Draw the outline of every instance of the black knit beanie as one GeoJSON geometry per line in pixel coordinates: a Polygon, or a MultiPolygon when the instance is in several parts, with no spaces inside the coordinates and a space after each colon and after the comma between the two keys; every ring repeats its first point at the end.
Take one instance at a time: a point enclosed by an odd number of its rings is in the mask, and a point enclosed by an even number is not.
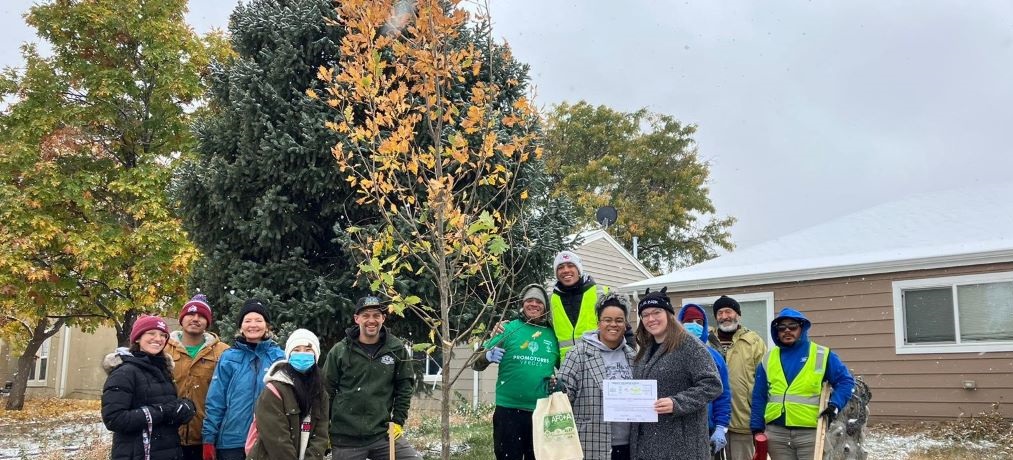
{"type": "Polygon", "coordinates": [[[245,302],[237,318],[237,326],[241,326],[244,318],[249,313],[257,313],[263,316],[266,323],[270,324],[271,322],[267,308],[260,299],[252,298],[245,302]]]}
{"type": "Polygon", "coordinates": [[[737,314],[741,316],[741,308],[738,302],[734,299],[723,295],[715,301],[713,305],[713,312],[715,317],[717,316],[717,312],[723,308],[730,308],[736,312],[737,314]]]}
{"type": "Polygon", "coordinates": [[[652,293],[649,288],[645,291],[645,295],[641,299],[638,304],[638,315],[642,316],[645,309],[650,308],[661,308],[674,315],[675,311],[666,292],[668,287],[664,287],[660,290],[652,293]]]}

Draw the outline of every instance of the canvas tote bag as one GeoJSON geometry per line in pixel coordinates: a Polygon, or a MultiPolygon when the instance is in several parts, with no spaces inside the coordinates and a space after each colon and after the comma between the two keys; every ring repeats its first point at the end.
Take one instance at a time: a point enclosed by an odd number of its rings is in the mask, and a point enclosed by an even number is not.
{"type": "Polygon", "coordinates": [[[548,397],[538,400],[532,416],[534,453],[538,460],[583,460],[583,454],[570,402],[564,392],[554,392],[548,397]]]}

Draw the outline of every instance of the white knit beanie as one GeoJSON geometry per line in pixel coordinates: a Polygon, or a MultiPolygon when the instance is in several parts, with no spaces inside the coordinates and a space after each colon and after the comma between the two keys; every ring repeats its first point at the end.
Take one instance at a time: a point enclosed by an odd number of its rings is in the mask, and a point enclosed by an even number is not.
{"type": "Polygon", "coordinates": [[[297,329],[291,333],[286,343],[285,350],[286,359],[289,358],[295,347],[302,345],[306,345],[312,348],[315,358],[319,361],[320,351],[319,339],[314,333],[306,329],[297,329]]]}
{"type": "Polygon", "coordinates": [[[582,262],[579,256],[573,252],[564,250],[558,253],[555,257],[553,267],[554,271],[558,269],[561,264],[566,263],[573,263],[576,267],[578,271],[578,276],[583,275],[583,271],[582,262]]]}

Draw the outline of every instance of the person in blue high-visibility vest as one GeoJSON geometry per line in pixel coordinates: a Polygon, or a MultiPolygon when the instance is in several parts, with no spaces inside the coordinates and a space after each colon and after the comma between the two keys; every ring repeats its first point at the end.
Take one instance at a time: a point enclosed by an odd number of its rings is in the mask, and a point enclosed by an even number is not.
{"type": "Polygon", "coordinates": [[[854,384],[852,376],[839,357],[828,348],[810,341],[807,334],[812,324],[800,311],[784,307],[771,323],[771,331],[776,347],[770,350],[757,368],[752,397],[750,427],[755,437],[763,433],[768,441],[768,453],[772,460],[814,458],[817,420],[822,416],[830,423],[851,397],[854,384]],[[832,388],[830,400],[824,411],[820,412],[819,401],[823,381],[829,382],[832,388]]]}

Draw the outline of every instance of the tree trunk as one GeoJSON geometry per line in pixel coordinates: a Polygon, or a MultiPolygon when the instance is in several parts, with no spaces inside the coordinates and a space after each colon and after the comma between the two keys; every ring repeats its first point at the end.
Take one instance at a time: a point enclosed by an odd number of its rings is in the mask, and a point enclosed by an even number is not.
{"type": "Polygon", "coordinates": [[[46,340],[57,332],[65,323],[64,319],[59,320],[53,328],[47,331],[49,319],[44,317],[37,323],[32,332],[32,336],[22,354],[18,360],[17,369],[13,377],[12,387],[7,399],[6,410],[23,410],[29,374],[36,361],[36,354],[46,340]]]}
{"type": "Polygon", "coordinates": [[[118,347],[130,347],[129,338],[133,325],[138,317],[138,312],[134,309],[129,309],[123,314],[122,321],[117,324],[116,328],[118,347]]]}

